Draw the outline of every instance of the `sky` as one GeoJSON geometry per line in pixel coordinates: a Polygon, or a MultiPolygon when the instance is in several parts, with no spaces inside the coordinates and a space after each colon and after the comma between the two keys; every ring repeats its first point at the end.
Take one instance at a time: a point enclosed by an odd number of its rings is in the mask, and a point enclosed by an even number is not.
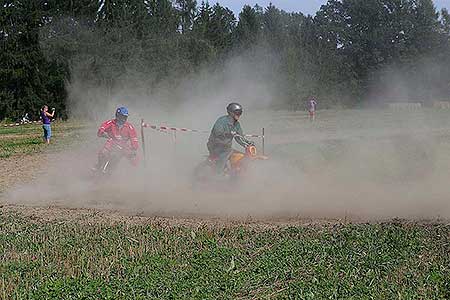
{"type": "MultiPolygon", "coordinates": [[[[270,2],[277,7],[282,9],[286,11],[300,11],[305,14],[309,14],[314,15],[321,5],[326,3],[326,0],[210,0],[209,2],[212,4],[218,2],[222,5],[232,9],[237,16],[242,9],[243,5],[248,4],[252,6],[255,4],[257,4],[263,7],[267,7],[270,2]]],[[[439,10],[444,7],[450,9],[450,0],[435,0],[434,2],[436,6],[439,10]]]]}

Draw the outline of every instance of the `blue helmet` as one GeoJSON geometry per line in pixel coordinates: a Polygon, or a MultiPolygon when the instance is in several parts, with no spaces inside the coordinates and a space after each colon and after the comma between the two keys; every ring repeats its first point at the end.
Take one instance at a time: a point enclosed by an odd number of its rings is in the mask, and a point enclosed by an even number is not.
{"type": "Polygon", "coordinates": [[[129,113],[128,114],[128,109],[125,107],[120,107],[116,109],[116,114],[115,114],[117,122],[118,120],[119,125],[123,125],[127,120],[129,113]]]}

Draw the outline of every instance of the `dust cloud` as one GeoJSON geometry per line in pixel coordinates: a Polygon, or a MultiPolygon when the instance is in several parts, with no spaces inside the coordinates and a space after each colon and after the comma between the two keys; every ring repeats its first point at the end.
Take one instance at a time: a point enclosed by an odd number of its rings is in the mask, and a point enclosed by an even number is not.
{"type": "Polygon", "coordinates": [[[9,203],[43,206],[51,205],[75,208],[89,208],[117,210],[126,213],[153,216],[190,216],[201,217],[274,219],[295,218],[344,218],[364,220],[391,218],[450,218],[448,175],[450,164],[450,145],[447,132],[450,128],[449,119],[438,112],[426,110],[396,113],[380,110],[348,110],[319,112],[317,122],[309,122],[305,114],[274,110],[269,107],[278,93],[268,73],[272,70],[270,63],[261,63],[257,67],[243,54],[229,60],[220,72],[207,69],[179,82],[174,89],[162,84],[149,90],[145,88],[146,82],[143,78],[125,78],[116,88],[87,87],[75,75],[67,87],[74,118],[85,118],[91,125],[80,144],[71,150],[49,157],[49,166],[30,185],[14,187],[6,197],[9,203]],[[148,123],[209,130],[216,118],[224,114],[226,103],[237,100],[245,107],[241,123],[245,132],[259,134],[263,126],[267,134],[266,149],[270,159],[266,161],[254,161],[241,181],[233,186],[225,182],[219,186],[195,186],[193,174],[196,166],[205,159],[207,134],[177,132],[176,137],[171,133],[145,129],[147,152],[145,163],[138,168],[131,167],[125,159],[110,178],[103,180],[93,180],[89,170],[96,160],[96,151],[102,147],[102,140],[96,138],[96,126],[111,116],[118,105],[128,105],[130,112],[130,121],[138,127],[141,117],[148,123]]]}
{"type": "Polygon", "coordinates": [[[411,102],[420,103],[425,107],[432,107],[434,102],[443,101],[449,101],[448,89],[449,85],[446,74],[447,70],[446,66],[435,59],[437,58],[434,55],[430,56],[423,56],[417,59],[412,62],[401,65],[387,65],[382,67],[374,73],[370,82],[370,88],[365,102],[370,106],[386,104],[392,102],[411,102]]]}

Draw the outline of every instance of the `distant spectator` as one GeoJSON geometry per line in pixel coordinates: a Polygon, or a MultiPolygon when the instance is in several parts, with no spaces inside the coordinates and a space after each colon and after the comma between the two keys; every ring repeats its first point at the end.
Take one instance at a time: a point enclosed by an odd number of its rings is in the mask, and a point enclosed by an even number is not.
{"type": "Polygon", "coordinates": [[[55,113],[55,108],[52,108],[52,114],[48,113],[48,106],[46,105],[44,105],[41,110],[41,113],[40,113],[43,126],[44,133],[43,135],[44,143],[45,141],[48,145],[50,143],[51,133],[51,122],[50,118],[53,118],[55,113]]]}
{"type": "Polygon", "coordinates": [[[309,113],[310,121],[314,121],[315,119],[316,110],[317,106],[317,102],[315,98],[314,97],[310,97],[308,101],[308,109],[309,113]]]}

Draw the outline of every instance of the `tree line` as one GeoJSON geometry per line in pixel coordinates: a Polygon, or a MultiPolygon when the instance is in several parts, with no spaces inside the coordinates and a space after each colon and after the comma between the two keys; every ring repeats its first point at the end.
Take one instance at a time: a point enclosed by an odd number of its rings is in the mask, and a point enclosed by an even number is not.
{"type": "Polygon", "coordinates": [[[322,106],[352,107],[394,100],[413,101],[450,100],[450,15],[446,9],[437,12],[432,0],[330,0],[313,16],[297,12],[286,12],[271,4],[267,7],[245,5],[237,17],[230,9],[219,4],[211,4],[206,1],[184,0],[3,0],[0,9],[0,119],[15,118],[27,112],[36,113],[45,102],[67,115],[67,85],[76,73],[86,88],[102,86],[107,89],[121,84],[124,78],[145,75],[148,90],[163,83],[168,87],[175,86],[185,77],[205,69],[220,70],[231,57],[244,54],[255,67],[263,61],[271,60],[273,66],[268,74],[278,91],[273,106],[291,108],[311,95],[318,97],[322,106]]]}

